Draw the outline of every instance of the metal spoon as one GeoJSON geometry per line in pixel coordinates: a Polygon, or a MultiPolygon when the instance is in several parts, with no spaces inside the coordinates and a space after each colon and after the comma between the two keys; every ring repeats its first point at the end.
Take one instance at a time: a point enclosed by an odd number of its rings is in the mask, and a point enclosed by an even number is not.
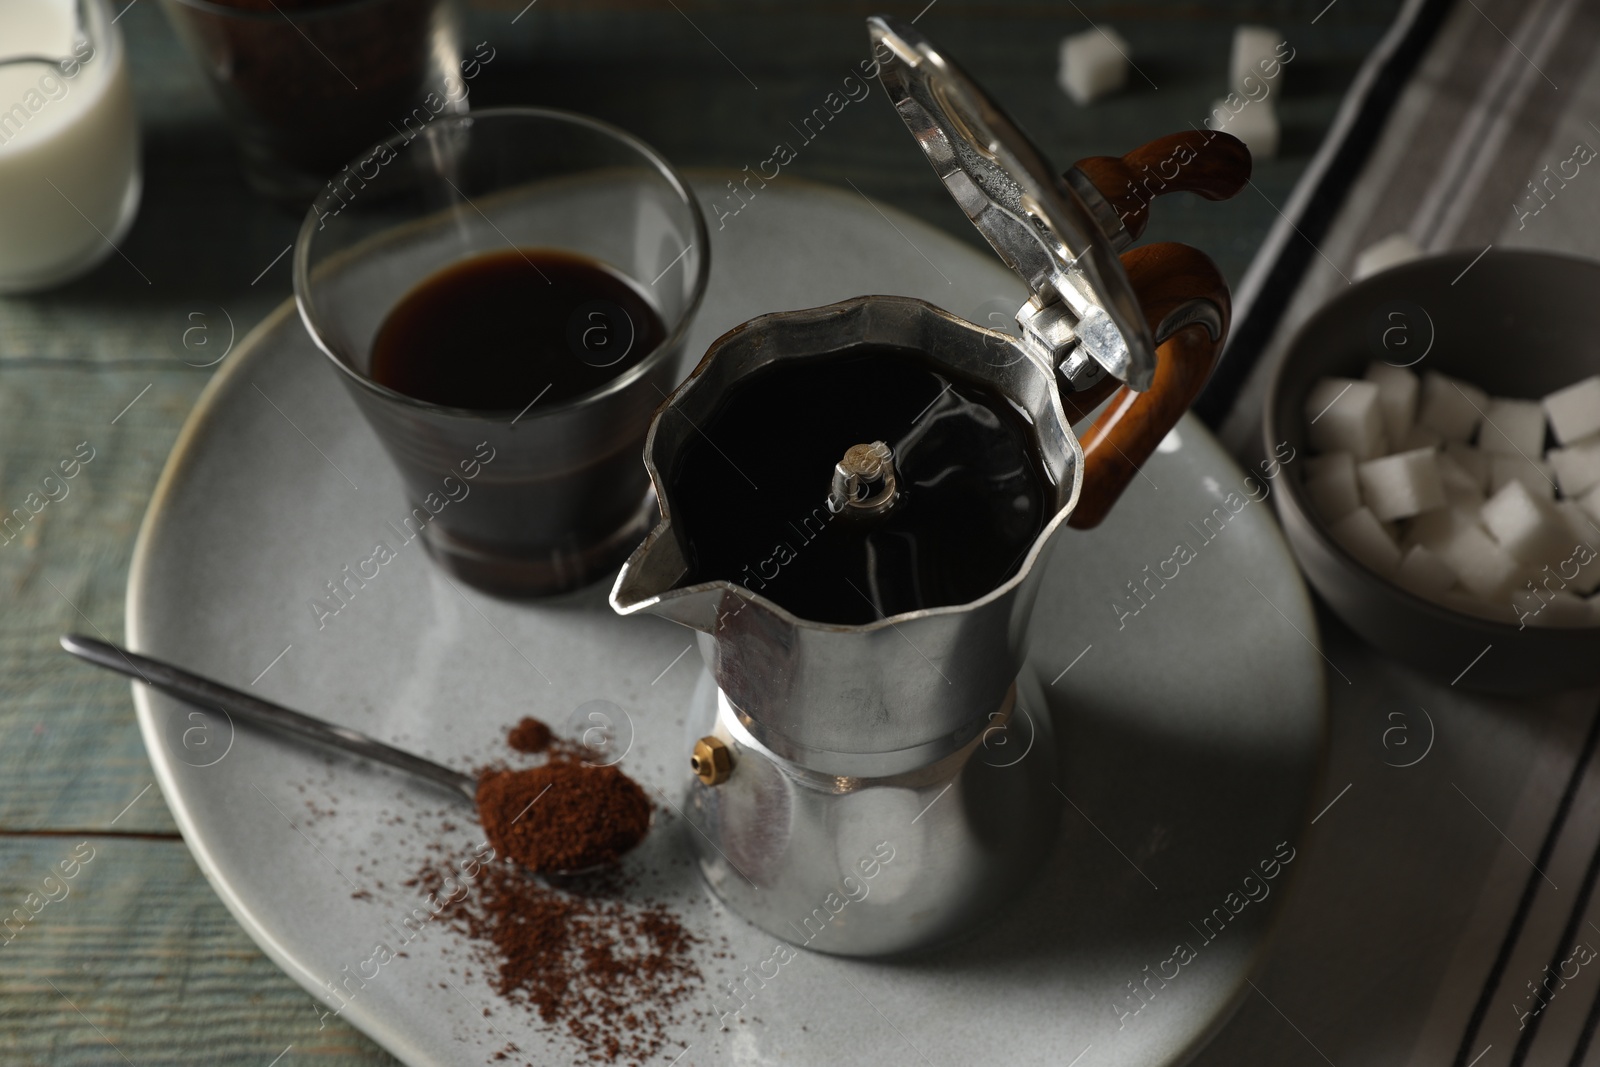
{"type": "MultiPolygon", "coordinates": [[[[476,807],[478,779],[388,745],[354,730],[306,715],[155,659],[83,635],[67,634],[59,639],[64,650],[91,663],[144,682],[175,697],[204,708],[217,708],[243,721],[298,738],[302,738],[386,764],[449,789],[476,807]]],[[[572,871],[538,871],[539,875],[568,878],[594,873],[607,866],[603,864],[572,871]]]]}
{"type": "MultiPolygon", "coordinates": [[[[399,749],[353,729],[298,712],[167,663],[78,633],[61,633],[61,647],[90,663],[138,680],[199,707],[220,709],[249,723],[374,760],[446,788],[477,808],[479,779],[399,749]]],[[[558,886],[604,870],[612,864],[598,864],[574,870],[533,870],[543,879],[558,886]]],[[[650,812],[650,826],[656,825],[656,813],[650,812]]]]}
{"type": "Polygon", "coordinates": [[[69,634],[61,636],[60,645],[68,652],[98,666],[141,680],[161,691],[204,708],[219,708],[229,715],[275,731],[314,741],[377,761],[439,784],[476,803],[477,780],[473,777],[393,747],[354,730],[303,714],[152,658],[83,635],[69,634]]]}

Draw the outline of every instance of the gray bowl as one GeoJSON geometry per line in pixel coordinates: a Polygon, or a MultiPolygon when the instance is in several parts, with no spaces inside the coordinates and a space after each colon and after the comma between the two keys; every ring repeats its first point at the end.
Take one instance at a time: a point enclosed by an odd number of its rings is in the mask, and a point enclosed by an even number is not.
{"type": "MultiPolygon", "coordinates": [[[[1303,411],[1309,390],[1321,376],[1361,377],[1373,359],[1467,379],[1497,396],[1535,399],[1600,370],[1600,262],[1539,252],[1494,250],[1474,264],[1472,251],[1431,256],[1380,273],[1355,285],[1318,311],[1296,335],[1269,388],[1263,417],[1267,454],[1286,441],[1300,458],[1308,454],[1303,411]]],[[[1600,627],[1542,628],[1475,617],[1420,598],[1372,572],[1332,539],[1310,507],[1296,463],[1273,496],[1288,542],[1310,582],[1337,615],[1372,645],[1445,682],[1502,694],[1545,693],[1600,683],[1600,627]]]]}

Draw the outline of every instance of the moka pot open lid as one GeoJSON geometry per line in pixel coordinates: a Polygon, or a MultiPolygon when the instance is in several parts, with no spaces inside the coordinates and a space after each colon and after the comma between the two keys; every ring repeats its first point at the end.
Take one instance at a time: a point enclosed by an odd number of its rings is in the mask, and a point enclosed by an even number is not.
{"type": "Polygon", "coordinates": [[[899,114],[954,200],[1003,260],[1020,276],[1033,296],[1018,314],[1024,341],[1059,368],[1074,351],[1082,351],[1112,375],[1139,391],[1150,387],[1156,366],[1155,343],[1118,255],[1087,204],[1049,165],[1040,151],[979,85],[908,22],[876,15],[867,21],[881,80],[899,114]]]}

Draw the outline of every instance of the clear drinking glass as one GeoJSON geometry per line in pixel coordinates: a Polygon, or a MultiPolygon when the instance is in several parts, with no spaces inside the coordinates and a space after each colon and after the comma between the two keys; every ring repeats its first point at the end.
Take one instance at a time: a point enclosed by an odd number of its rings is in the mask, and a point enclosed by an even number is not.
{"type": "Polygon", "coordinates": [[[402,474],[413,508],[405,527],[418,530],[435,559],[470,585],[513,598],[546,595],[586,585],[622,562],[654,521],[656,508],[641,456],[652,411],[683,377],[682,342],[704,292],[709,268],[706,221],[685,182],[662,156],[624,131],[576,114],[544,109],[496,109],[437,119],[412,137],[396,136],[361,155],[310,209],[295,247],[294,286],[301,316],[314,340],[330,359],[402,474]],[[428,403],[386,387],[369,377],[373,339],[391,308],[418,283],[454,263],[505,248],[562,250],[590,257],[622,274],[661,318],[666,334],[657,348],[595,390],[566,400],[528,404],[524,397],[508,397],[504,411],[469,410],[428,403]]]}
{"type": "Polygon", "coordinates": [[[464,57],[460,39],[460,15],[454,0],[185,0],[161,0],[169,21],[204,71],[220,101],[242,156],[246,177],[257,192],[300,209],[322,190],[329,176],[365,146],[405,126],[431,122],[438,115],[465,112],[470,82],[485,61],[483,53],[464,57]]]}

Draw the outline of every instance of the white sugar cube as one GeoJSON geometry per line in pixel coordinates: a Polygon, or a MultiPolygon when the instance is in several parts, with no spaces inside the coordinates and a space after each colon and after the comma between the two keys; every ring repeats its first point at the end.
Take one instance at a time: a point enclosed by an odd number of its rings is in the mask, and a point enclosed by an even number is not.
{"type": "Polygon", "coordinates": [[[1541,608],[1550,594],[1546,592],[1542,597],[1538,592],[1532,579],[1525,577],[1521,585],[1510,590],[1509,597],[1514,611],[1519,615],[1535,613],[1541,608]]]}
{"type": "Polygon", "coordinates": [[[1600,483],[1600,440],[1585,440],[1568,447],[1551,449],[1545,456],[1553,470],[1555,478],[1564,496],[1574,498],[1581,496],[1600,483]]]}
{"type": "Polygon", "coordinates": [[[1441,451],[1436,454],[1436,462],[1441,478],[1447,490],[1452,486],[1481,491],[1479,480],[1466,470],[1454,455],[1441,451]]]}
{"type": "Polygon", "coordinates": [[[1306,456],[1303,461],[1305,469],[1305,479],[1309,482],[1330,474],[1339,477],[1344,477],[1347,471],[1351,482],[1355,481],[1355,459],[1349,452],[1334,451],[1318,455],[1306,456]]]}
{"type": "Polygon", "coordinates": [[[1461,584],[1479,598],[1492,601],[1503,599],[1510,589],[1521,582],[1524,565],[1506,551],[1487,533],[1475,525],[1462,527],[1433,549],[1456,574],[1461,584]]]}
{"type": "Polygon", "coordinates": [[[1401,553],[1389,533],[1369,509],[1362,506],[1329,527],[1330,536],[1360,561],[1381,575],[1388,577],[1395,573],[1401,561],[1401,553]]]}
{"type": "Polygon", "coordinates": [[[1538,402],[1494,397],[1488,402],[1478,436],[1478,448],[1491,454],[1522,456],[1531,459],[1542,454],[1545,434],[1543,409],[1538,402]]]}
{"type": "Polygon", "coordinates": [[[1399,438],[1390,437],[1391,446],[1397,452],[1425,449],[1436,450],[1443,444],[1442,436],[1429,428],[1413,425],[1399,438]]]}
{"type": "MultiPolygon", "coordinates": [[[[1379,240],[1361,251],[1356,259],[1353,272],[1354,280],[1358,281],[1423,255],[1423,250],[1407,233],[1395,233],[1379,240]]],[[[1397,351],[1396,358],[1402,358],[1397,351]]]]}
{"type": "Polygon", "coordinates": [[[1356,480],[1355,470],[1352,465],[1347,475],[1328,474],[1309,480],[1305,488],[1314,512],[1324,523],[1333,524],[1360,507],[1362,503],[1356,480]]]}
{"type": "Polygon", "coordinates": [[[1559,593],[1552,599],[1538,617],[1542,624],[1560,627],[1579,627],[1593,625],[1588,604],[1583,598],[1567,593],[1559,593]]]}
{"type": "Polygon", "coordinates": [[[1587,378],[1544,397],[1542,403],[1556,440],[1562,445],[1570,445],[1583,439],[1600,433],[1600,375],[1587,378]]]}
{"type": "Polygon", "coordinates": [[[1418,423],[1440,433],[1446,441],[1466,441],[1471,438],[1488,403],[1487,393],[1475,386],[1435,371],[1423,373],[1417,419],[1418,423]]]}
{"type": "Polygon", "coordinates": [[[1561,592],[1540,596],[1531,592],[1519,595],[1513,600],[1518,609],[1519,627],[1526,625],[1553,627],[1579,627],[1593,625],[1589,605],[1582,599],[1569,593],[1561,592]]]}
{"type": "Polygon", "coordinates": [[[1448,441],[1443,446],[1443,453],[1457,464],[1477,481],[1480,490],[1487,490],[1490,485],[1490,465],[1488,456],[1472,446],[1458,441],[1448,441]]]}
{"type": "Polygon", "coordinates": [[[1490,476],[1489,491],[1491,495],[1498,492],[1506,485],[1513,481],[1518,481],[1535,494],[1553,500],[1556,492],[1556,477],[1554,468],[1551,464],[1539,459],[1525,459],[1515,456],[1488,455],[1490,476]]]}
{"type": "Polygon", "coordinates": [[[1577,506],[1585,513],[1590,523],[1600,527],[1600,486],[1587,492],[1576,501],[1577,506]]]}
{"type": "Polygon", "coordinates": [[[1232,89],[1248,93],[1260,92],[1258,86],[1263,83],[1275,83],[1282,70],[1281,59],[1288,47],[1283,35],[1276,30],[1268,27],[1252,25],[1240,25],[1235,28],[1231,50],[1229,84],[1232,89]]]}
{"type": "MultiPolygon", "coordinates": [[[[1387,443],[1398,450],[1401,442],[1406,441],[1414,422],[1420,381],[1411,371],[1379,362],[1369,364],[1364,378],[1378,387],[1380,411],[1384,422],[1387,443]]],[[[1425,442],[1412,447],[1425,447],[1425,442]]],[[[1431,444],[1439,444],[1438,439],[1431,444]]]]}
{"type": "Polygon", "coordinates": [[[1475,512],[1484,502],[1485,498],[1477,479],[1470,474],[1450,454],[1436,453],[1436,460],[1447,503],[1451,507],[1466,508],[1475,512]]]}
{"type": "Polygon", "coordinates": [[[1592,518],[1573,501],[1560,501],[1555,506],[1565,523],[1571,546],[1570,554],[1551,568],[1557,577],[1569,583],[1574,591],[1586,595],[1600,587],[1600,531],[1592,518]]]}
{"type": "Polygon", "coordinates": [[[1483,523],[1501,546],[1516,559],[1537,568],[1566,558],[1570,548],[1566,524],[1550,499],[1531,491],[1519,481],[1513,480],[1500,489],[1484,504],[1481,513],[1483,523]]]}
{"type": "Polygon", "coordinates": [[[1459,531],[1466,528],[1477,528],[1484,533],[1479,522],[1477,507],[1470,510],[1453,507],[1446,507],[1421,514],[1409,522],[1407,531],[1401,543],[1406,550],[1419,544],[1427,546],[1437,554],[1443,545],[1459,531]]]}
{"type": "Polygon", "coordinates": [[[1357,461],[1375,458],[1385,453],[1385,440],[1377,386],[1370,382],[1331,377],[1319,380],[1310,391],[1305,408],[1308,441],[1314,451],[1323,452],[1348,451],[1357,461]]]}
{"type": "Polygon", "coordinates": [[[1254,159],[1272,158],[1276,155],[1280,137],[1280,126],[1272,100],[1268,98],[1253,100],[1234,93],[1228,97],[1214,102],[1210,116],[1205,119],[1205,125],[1211,129],[1226,132],[1243,142],[1254,159]]]}
{"type": "Polygon", "coordinates": [[[1472,515],[1478,514],[1487,497],[1479,489],[1454,482],[1446,482],[1445,487],[1446,507],[1472,515]]]}
{"type": "Polygon", "coordinates": [[[1434,451],[1430,449],[1419,449],[1361,463],[1357,468],[1362,500],[1378,519],[1388,521],[1409,517],[1446,506],[1446,498],[1434,451]]]}
{"type": "Polygon", "coordinates": [[[1103,25],[1061,39],[1059,50],[1058,84],[1073,101],[1081,106],[1122,88],[1127,81],[1129,45],[1124,38],[1108,26],[1103,25]]]}
{"type": "MultiPolygon", "coordinates": [[[[1589,546],[1590,550],[1600,553],[1600,521],[1585,508],[1581,501],[1560,500],[1553,503],[1555,510],[1562,515],[1566,523],[1566,529],[1576,543],[1582,543],[1589,546]]],[[[1600,489],[1596,489],[1590,495],[1600,494],[1600,489]]]]}
{"type": "Polygon", "coordinates": [[[1434,599],[1455,585],[1456,577],[1455,572],[1425,545],[1417,544],[1406,551],[1400,563],[1395,580],[1402,587],[1422,597],[1434,599]]]}

